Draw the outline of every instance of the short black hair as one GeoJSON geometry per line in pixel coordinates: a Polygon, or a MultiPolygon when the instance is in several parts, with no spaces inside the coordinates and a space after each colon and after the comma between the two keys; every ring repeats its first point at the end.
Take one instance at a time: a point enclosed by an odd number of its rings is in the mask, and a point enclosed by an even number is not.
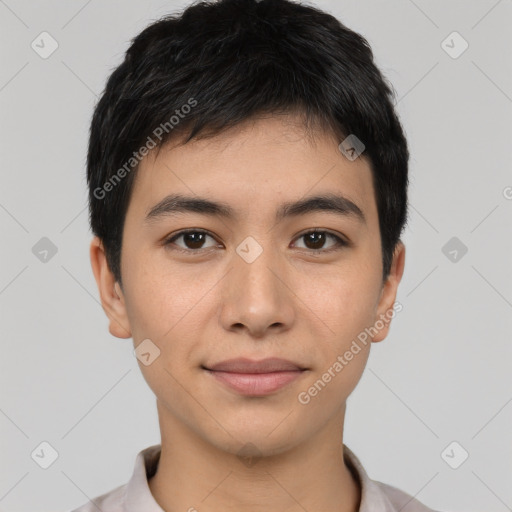
{"type": "Polygon", "coordinates": [[[132,40],[123,61],[110,75],[92,116],[87,159],[87,178],[89,189],[89,220],[93,233],[102,240],[110,270],[121,286],[121,252],[123,227],[138,165],[148,149],[158,148],[180,133],[184,144],[195,138],[211,137],[246,120],[269,114],[300,114],[306,127],[325,128],[341,142],[349,135],[355,135],[365,146],[363,155],[370,162],[378,212],[382,251],[383,280],[389,275],[394,250],[407,220],[408,152],[407,142],[393,103],[396,93],[391,85],[376,66],[371,48],[366,39],[345,26],[333,16],[317,8],[287,0],[220,0],[193,3],[181,13],[168,15],[153,22],[132,40]]]}

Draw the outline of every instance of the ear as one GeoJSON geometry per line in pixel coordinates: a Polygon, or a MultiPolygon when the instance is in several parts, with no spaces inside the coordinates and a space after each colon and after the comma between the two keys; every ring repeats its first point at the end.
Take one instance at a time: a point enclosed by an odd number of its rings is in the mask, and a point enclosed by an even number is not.
{"type": "Polygon", "coordinates": [[[92,241],[90,247],[90,255],[91,265],[100,295],[102,306],[109,320],[109,332],[114,336],[120,338],[131,338],[131,333],[128,318],[126,311],[124,296],[118,282],[116,282],[113,274],[108,265],[103,245],[101,239],[95,236],[92,241]]]}
{"type": "Polygon", "coordinates": [[[388,277],[382,287],[381,294],[378,304],[374,324],[380,320],[385,326],[378,330],[376,334],[372,335],[372,342],[379,342],[386,338],[390,327],[392,317],[390,311],[394,310],[393,306],[396,300],[397,290],[403,274],[405,263],[405,246],[400,240],[396,246],[393,255],[393,259],[388,277]]]}

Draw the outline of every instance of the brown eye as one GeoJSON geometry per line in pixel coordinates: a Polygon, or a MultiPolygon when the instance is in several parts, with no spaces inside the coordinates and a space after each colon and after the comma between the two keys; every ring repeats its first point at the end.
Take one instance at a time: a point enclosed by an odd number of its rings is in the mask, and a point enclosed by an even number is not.
{"type": "MultiPolygon", "coordinates": [[[[178,246],[178,250],[191,251],[196,251],[205,248],[204,246],[205,239],[208,237],[213,239],[214,238],[205,231],[199,230],[187,230],[181,232],[174,235],[170,238],[165,241],[164,245],[169,245],[174,244],[177,239],[183,238],[184,247],[179,245],[178,246]]],[[[207,248],[214,247],[212,246],[206,247],[207,248]]]]}
{"type": "Polygon", "coordinates": [[[305,248],[313,251],[326,252],[337,249],[338,248],[347,245],[345,241],[336,235],[332,233],[325,231],[314,230],[303,234],[298,237],[298,239],[304,239],[305,243],[305,248]],[[329,237],[335,241],[334,245],[329,248],[323,249],[325,244],[329,237]]]}
{"type": "MultiPolygon", "coordinates": [[[[194,229],[188,229],[175,234],[168,238],[163,244],[174,250],[191,253],[192,252],[199,252],[203,249],[210,249],[219,245],[215,243],[209,246],[205,246],[205,241],[208,237],[215,241],[214,237],[204,230],[194,229]],[[178,239],[182,239],[183,246],[176,243],[178,239]]],[[[348,245],[348,243],[340,237],[327,231],[317,230],[312,230],[302,234],[297,239],[304,239],[305,249],[308,249],[314,253],[324,253],[332,251],[348,245]],[[333,242],[330,247],[325,248],[325,244],[330,238],[333,242]]]]}

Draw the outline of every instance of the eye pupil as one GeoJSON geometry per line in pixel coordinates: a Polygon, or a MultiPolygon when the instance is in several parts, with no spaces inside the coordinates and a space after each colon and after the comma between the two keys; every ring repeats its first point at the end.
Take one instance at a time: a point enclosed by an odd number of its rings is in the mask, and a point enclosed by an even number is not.
{"type": "Polygon", "coordinates": [[[313,245],[312,249],[318,249],[322,247],[325,242],[325,233],[311,232],[313,233],[306,234],[305,236],[307,241],[313,241],[313,245]],[[315,242],[315,238],[316,240],[316,245],[315,242]],[[318,245],[320,246],[315,246],[318,245]]]}
{"type": "Polygon", "coordinates": [[[205,234],[200,232],[193,232],[189,233],[185,233],[182,235],[187,246],[189,246],[191,241],[193,247],[188,247],[191,248],[200,248],[203,242],[204,242],[204,238],[205,234]]]}

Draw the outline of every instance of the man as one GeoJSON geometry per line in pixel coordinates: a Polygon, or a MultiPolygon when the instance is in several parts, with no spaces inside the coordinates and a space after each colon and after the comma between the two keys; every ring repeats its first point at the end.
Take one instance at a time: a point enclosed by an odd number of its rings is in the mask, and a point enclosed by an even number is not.
{"type": "Polygon", "coordinates": [[[92,231],[91,262],[112,336],[132,339],[143,376],[156,396],[162,442],[139,452],[131,481],[78,508],[78,512],[230,511],[425,512],[431,510],[399,489],[370,479],[354,453],[342,442],[347,400],[363,373],[372,343],[384,340],[397,309],[396,294],[404,270],[405,248],[400,238],[407,216],[408,152],[406,140],[392,104],[392,90],[378,70],[367,42],[327,13],[286,0],[224,0],[193,5],[180,16],[169,16],[152,24],[134,39],[122,64],[111,75],[92,118],[87,169],[92,231]]]}

